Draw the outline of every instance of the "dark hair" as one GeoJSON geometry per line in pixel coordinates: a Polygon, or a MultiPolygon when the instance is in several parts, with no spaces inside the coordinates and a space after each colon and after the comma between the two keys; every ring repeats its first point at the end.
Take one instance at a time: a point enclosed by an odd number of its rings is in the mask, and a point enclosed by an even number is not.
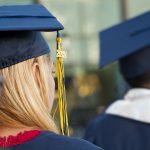
{"type": "Polygon", "coordinates": [[[146,84],[150,83],[150,70],[148,71],[147,71],[141,75],[131,78],[127,78],[122,74],[125,80],[129,85],[131,88],[146,88],[146,84]]]}

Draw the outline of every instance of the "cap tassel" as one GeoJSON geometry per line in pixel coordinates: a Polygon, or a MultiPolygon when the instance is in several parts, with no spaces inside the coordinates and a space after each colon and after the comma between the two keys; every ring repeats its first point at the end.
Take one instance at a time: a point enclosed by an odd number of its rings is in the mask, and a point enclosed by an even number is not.
{"type": "Polygon", "coordinates": [[[60,36],[59,32],[57,32],[57,36],[56,41],[57,44],[56,65],[57,78],[58,84],[58,102],[60,118],[60,126],[62,135],[68,135],[69,137],[69,129],[68,122],[67,105],[66,97],[65,84],[65,79],[64,70],[63,57],[65,57],[65,53],[62,50],[62,40],[60,36]]]}

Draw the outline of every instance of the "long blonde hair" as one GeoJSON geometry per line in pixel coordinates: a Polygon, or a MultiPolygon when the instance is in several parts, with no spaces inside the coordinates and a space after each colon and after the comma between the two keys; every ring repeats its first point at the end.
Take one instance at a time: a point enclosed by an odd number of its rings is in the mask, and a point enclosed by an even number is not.
{"type": "Polygon", "coordinates": [[[17,128],[20,127],[25,126],[29,127],[38,128],[42,130],[50,130],[56,132],[57,132],[57,130],[55,124],[50,115],[50,113],[52,102],[49,102],[50,100],[53,101],[52,99],[49,100],[48,95],[53,94],[51,90],[51,82],[47,79],[49,79],[50,69],[50,61],[49,57],[46,56],[48,55],[44,55],[39,57],[30,59],[12,66],[5,68],[0,70],[0,76],[1,74],[4,78],[4,83],[2,91],[0,97],[0,126],[4,126],[17,128]],[[34,76],[32,67],[34,63],[38,63],[39,66],[38,71],[39,73],[35,76],[37,76],[38,84],[37,83],[34,76]]]}

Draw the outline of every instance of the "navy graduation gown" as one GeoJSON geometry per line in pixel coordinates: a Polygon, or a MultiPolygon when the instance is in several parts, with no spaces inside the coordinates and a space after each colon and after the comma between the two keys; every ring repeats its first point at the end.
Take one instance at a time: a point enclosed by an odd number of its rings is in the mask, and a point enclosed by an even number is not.
{"type": "MultiPolygon", "coordinates": [[[[8,150],[101,150],[103,149],[99,148],[88,142],[80,139],[74,138],[72,138],[56,134],[52,132],[47,131],[43,131],[37,136],[31,140],[27,142],[25,142],[19,145],[13,146],[6,149],[8,150]]],[[[5,149],[7,148],[3,148],[5,149]]]]}
{"type": "Polygon", "coordinates": [[[123,117],[116,116],[111,114],[104,114],[99,116],[94,120],[94,121],[90,123],[86,131],[85,136],[84,138],[89,141],[100,147],[104,148],[106,150],[150,150],[150,124],[125,118],[123,117]]]}

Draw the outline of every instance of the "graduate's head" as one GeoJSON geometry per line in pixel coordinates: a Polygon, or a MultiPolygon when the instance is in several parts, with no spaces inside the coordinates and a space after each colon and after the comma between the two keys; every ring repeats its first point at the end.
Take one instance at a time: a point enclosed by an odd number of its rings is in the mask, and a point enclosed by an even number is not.
{"type": "Polygon", "coordinates": [[[123,58],[119,60],[120,71],[124,78],[130,86],[130,87],[135,88],[150,88],[150,46],[143,48],[138,51],[123,58]]]}
{"type": "Polygon", "coordinates": [[[54,123],[50,115],[51,109],[53,104],[54,94],[54,80],[52,76],[53,65],[52,61],[50,57],[50,50],[48,45],[39,31],[58,31],[63,29],[63,27],[56,18],[41,5],[29,5],[21,6],[4,6],[0,7],[0,71],[0,75],[2,75],[4,79],[3,88],[0,95],[0,127],[2,126],[18,128],[19,127],[29,127],[38,128],[42,130],[46,130],[57,131],[54,123]]]}
{"type": "Polygon", "coordinates": [[[119,61],[120,69],[121,72],[126,81],[128,82],[131,87],[144,87],[148,88],[148,86],[150,83],[150,21],[149,23],[150,17],[150,12],[148,12],[125,21],[124,22],[105,30],[100,33],[101,51],[101,66],[104,66],[111,63],[115,61],[119,61]]]}
{"type": "Polygon", "coordinates": [[[0,99],[0,126],[20,127],[23,126],[32,127],[36,127],[42,129],[56,131],[55,125],[52,119],[51,118],[50,114],[53,103],[54,95],[54,80],[52,76],[53,63],[50,60],[50,56],[48,55],[45,55],[30,59],[27,60],[3,69],[0,69],[0,75],[2,75],[4,79],[3,90],[2,88],[0,99]]]}

